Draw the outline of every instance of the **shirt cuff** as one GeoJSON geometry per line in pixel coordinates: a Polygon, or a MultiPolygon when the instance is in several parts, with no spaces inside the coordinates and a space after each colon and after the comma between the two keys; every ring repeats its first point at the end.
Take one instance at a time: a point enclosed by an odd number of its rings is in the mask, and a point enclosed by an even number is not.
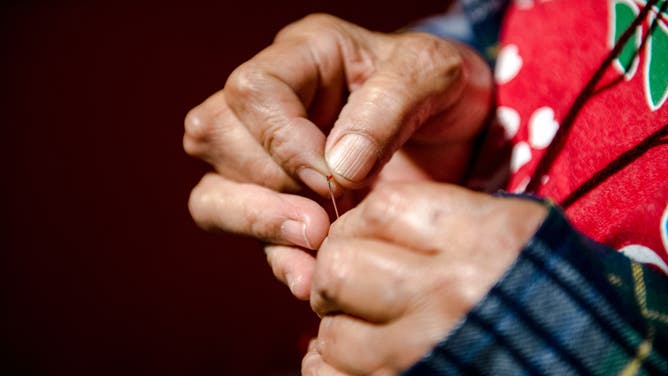
{"type": "Polygon", "coordinates": [[[536,374],[637,374],[668,374],[668,279],[656,271],[634,262],[610,248],[595,242],[573,229],[558,207],[551,206],[547,218],[511,267],[480,303],[474,307],[446,338],[425,357],[404,373],[405,375],[476,374],[511,375],[536,374]]]}

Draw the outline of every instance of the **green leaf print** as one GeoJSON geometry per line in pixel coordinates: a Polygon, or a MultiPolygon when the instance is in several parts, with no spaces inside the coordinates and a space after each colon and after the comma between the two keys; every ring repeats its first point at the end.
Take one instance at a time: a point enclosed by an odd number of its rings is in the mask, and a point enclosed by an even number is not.
{"type": "MultiPolygon", "coordinates": [[[[642,31],[638,28],[635,32],[635,36],[630,38],[615,61],[615,67],[629,79],[633,77],[637,69],[639,58],[637,52],[642,31]]],[[[613,8],[614,16],[614,23],[613,27],[614,35],[613,44],[617,42],[628,27],[632,24],[638,13],[638,9],[628,2],[621,0],[616,0],[613,8]]]]}
{"type": "Polygon", "coordinates": [[[647,59],[646,76],[646,89],[652,109],[654,110],[661,106],[665,101],[668,94],[668,27],[663,21],[659,20],[658,24],[651,34],[649,42],[647,59]]]}

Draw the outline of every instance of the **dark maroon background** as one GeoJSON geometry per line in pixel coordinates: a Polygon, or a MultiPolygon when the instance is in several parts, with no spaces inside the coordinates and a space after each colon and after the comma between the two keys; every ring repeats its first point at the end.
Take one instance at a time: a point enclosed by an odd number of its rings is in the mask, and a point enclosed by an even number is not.
{"type": "Polygon", "coordinates": [[[313,11],[330,12],[373,29],[390,31],[417,17],[444,9],[444,0],[416,0],[399,3],[376,0],[198,1],[164,2],[14,1],[0,5],[1,172],[1,208],[2,348],[2,374],[10,375],[279,375],[296,374],[300,360],[300,346],[318,325],[307,304],[295,301],[273,277],[256,242],[227,235],[208,235],[193,225],[186,207],[189,192],[207,167],[185,155],[181,148],[182,124],[187,110],[221,87],[231,70],[270,42],[278,28],[313,11]]]}

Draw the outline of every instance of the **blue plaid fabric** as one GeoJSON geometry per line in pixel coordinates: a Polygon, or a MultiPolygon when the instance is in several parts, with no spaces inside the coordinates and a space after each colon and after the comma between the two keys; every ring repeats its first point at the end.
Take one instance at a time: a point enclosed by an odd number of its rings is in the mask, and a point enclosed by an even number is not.
{"type": "Polygon", "coordinates": [[[457,40],[474,48],[493,66],[498,50],[498,40],[503,14],[508,6],[509,0],[458,0],[449,12],[424,19],[409,27],[408,29],[430,33],[439,37],[457,40]]]}
{"type": "Polygon", "coordinates": [[[599,375],[668,375],[668,278],[660,272],[632,261],[614,250],[593,241],[573,229],[558,208],[551,207],[548,217],[513,265],[487,295],[432,352],[403,374],[408,375],[447,375],[470,374],[503,375],[570,375],[574,374],[599,375]]]}

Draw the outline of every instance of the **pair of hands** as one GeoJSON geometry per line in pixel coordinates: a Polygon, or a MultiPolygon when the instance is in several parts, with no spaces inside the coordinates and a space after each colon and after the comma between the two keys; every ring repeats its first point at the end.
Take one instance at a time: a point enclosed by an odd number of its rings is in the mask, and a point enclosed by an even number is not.
{"type": "Polygon", "coordinates": [[[481,130],[491,102],[491,75],[484,61],[465,47],[423,34],[377,34],[327,15],[314,15],[286,27],[277,36],[273,44],[234,71],[223,89],[195,108],[186,116],[185,151],[210,163],[216,171],[205,176],[192,193],[189,205],[193,217],[201,227],[247,235],[266,241],[267,258],[277,278],[287,284],[297,298],[310,300],[314,311],[322,317],[320,331],[303,362],[303,374],[347,374],[396,373],[411,365],[432,348],[485,293],[507,268],[545,216],[543,207],[524,200],[495,198],[439,182],[459,182],[469,166],[474,140],[481,130]],[[345,214],[329,227],[327,175],[334,175],[334,191],[345,214]],[[317,258],[304,249],[318,250],[317,258]]]}

